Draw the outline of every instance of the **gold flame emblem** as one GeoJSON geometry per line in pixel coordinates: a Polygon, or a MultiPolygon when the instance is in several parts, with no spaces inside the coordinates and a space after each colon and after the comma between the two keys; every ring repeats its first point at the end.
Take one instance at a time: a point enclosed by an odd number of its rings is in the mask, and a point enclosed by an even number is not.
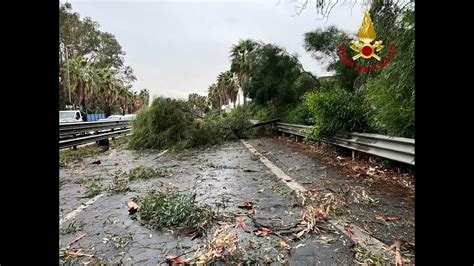
{"type": "Polygon", "coordinates": [[[380,61],[380,57],[374,52],[380,52],[383,48],[382,41],[376,41],[373,45],[370,43],[376,39],[376,34],[370,15],[368,11],[366,11],[360,28],[357,35],[359,39],[362,43],[358,41],[351,41],[351,45],[350,48],[359,53],[351,58],[355,60],[361,57],[368,59],[372,57],[380,61]]]}

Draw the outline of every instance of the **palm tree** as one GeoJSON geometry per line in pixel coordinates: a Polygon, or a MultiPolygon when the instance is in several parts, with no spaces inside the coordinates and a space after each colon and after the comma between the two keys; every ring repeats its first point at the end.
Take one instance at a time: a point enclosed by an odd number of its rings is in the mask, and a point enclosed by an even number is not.
{"type": "Polygon", "coordinates": [[[188,95],[188,102],[191,104],[193,109],[195,109],[198,115],[198,116],[202,117],[203,114],[206,107],[206,105],[207,101],[206,96],[203,96],[196,93],[192,93],[188,95]]]}
{"type": "Polygon", "coordinates": [[[208,88],[208,99],[212,108],[218,108],[219,112],[220,110],[220,102],[221,102],[219,97],[218,88],[216,83],[212,83],[208,88]]]}
{"type": "Polygon", "coordinates": [[[140,100],[142,101],[142,105],[144,106],[148,106],[149,104],[150,93],[149,90],[145,88],[145,89],[140,90],[139,95],[140,100]]]}
{"type": "Polygon", "coordinates": [[[233,102],[235,108],[235,103],[237,99],[238,91],[238,87],[233,76],[232,72],[228,71],[224,71],[226,72],[222,72],[218,75],[217,82],[218,91],[220,102],[220,106],[224,105],[229,104],[229,101],[233,102]]]}
{"type": "Polygon", "coordinates": [[[246,94],[243,89],[245,82],[249,81],[250,75],[250,70],[249,53],[255,50],[258,45],[259,44],[249,39],[241,40],[237,45],[233,45],[230,52],[231,54],[231,71],[236,75],[237,79],[238,85],[242,90],[244,98],[244,106],[246,103],[246,94]]]}
{"type": "Polygon", "coordinates": [[[133,113],[136,108],[134,105],[134,101],[138,99],[139,99],[139,95],[137,91],[129,91],[128,109],[129,114],[133,113]]]}
{"type": "Polygon", "coordinates": [[[99,69],[97,73],[98,80],[99,90],[103,98],[105,107],[104,110],[107,117],[111,115],[112,107],[116,102],[121,81],[116,79],[113,72],[109,69],[99,69]]]}
{"type": "Polygon", "coordinates": [[[71,91],[74,95],[77,100],[85,112],[86,106],[85,101],[88,96],[96,89],[97,85],[96,81],[97,79],[97,72],[95,68],[85,59],[81,57],[76,57],[69,62],[70,64],[71,91]]]}
{"type": "Polygon", "coordinates": [[[122,115],[125,115],[125,113],[128,108],[129,101],[131,97],[131,93],[128,89],[128,87],[124,86],[121,82],[120,85],[116,88],[118,88],[118,98],[117,98],[119,106],[121,107],[122,111],[122,115]]]}

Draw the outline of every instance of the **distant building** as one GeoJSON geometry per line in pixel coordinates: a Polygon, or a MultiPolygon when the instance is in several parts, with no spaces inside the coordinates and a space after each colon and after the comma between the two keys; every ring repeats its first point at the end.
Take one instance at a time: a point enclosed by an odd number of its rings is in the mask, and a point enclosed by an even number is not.
{"type": "MultiPolygon", "coordinates": [[[[239,93],[238,91],[237,99],[235,105],[236,107],[244,104],[244,99],[243,92],[241,88],[239,88],[239,93]]],[[[235,103],[231,102],[227,105],[223,105],[221,108],[221,110],[225,110],[226,112],[230,112],[230,110],[234,108],[234,104],[235,103]]],[[[247,103],[251,101],[251,99],[247,98],[246,101],[247,103]]]]}

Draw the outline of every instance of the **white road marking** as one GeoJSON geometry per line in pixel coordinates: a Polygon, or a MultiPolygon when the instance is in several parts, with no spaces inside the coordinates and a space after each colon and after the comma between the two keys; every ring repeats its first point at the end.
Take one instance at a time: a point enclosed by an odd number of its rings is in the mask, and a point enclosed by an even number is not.
{"type": "Polygon", "coordinates": [[[97,200],[104,195],[105,195],[105,192],[94,197],[85,203],[80,206],[75,210],[69,213],[62,219],[60,219],[60,223],[59,224],[60,226],[65,222],[73,218],[79,213],[83,210],[87,208],[88,206],[92,204],[97,200]]]}
{"type": "Polygon", "coordinates": [[[244,140],[240,140],[249,150],[252,154],[259,156],[261,162],[271,170],[271,172],[284,181],[284,182],[289,188],[298,192],[303,192],[307,190],[301,185],[295,181],[269,160],[264,156],[260,153],[248,143],[244,140]]]}

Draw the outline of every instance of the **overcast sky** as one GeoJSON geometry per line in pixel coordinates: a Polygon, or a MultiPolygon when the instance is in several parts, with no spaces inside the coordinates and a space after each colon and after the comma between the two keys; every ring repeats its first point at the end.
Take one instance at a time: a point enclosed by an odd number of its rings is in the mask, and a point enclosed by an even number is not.
{"type": "Polygon", "coordinates": [[[152,96],[164,96],[178,98],[186,98],[188,94],[195,92],[206,96],[208,86],[214,82],[219,72],[230,69],[229,49],[241,39],[249,38],[282,46],[292,53],[297,53],[304,67],[318,76],[327,75],[323,67],[303,49],[303,34],[320,27],[335,25],[351,33],[356,33],[361,24],[364,10],[362,5],[339,5],[335,6],[328,19],[321,19],[312,7],[306,8],[300,16],[296,15],[295,4],[282,0],[219,0],[195,1],[187,0],[151,0],[143,1],[109,0],[105,1],[79,0],[70,0],[73,10],[83,17],[90,17],[99,23],[101,30],[114,34],[126,53],[125,64],[132,67],[137,78],[133,86],[134,90],[148,88],[152,96]]]}

